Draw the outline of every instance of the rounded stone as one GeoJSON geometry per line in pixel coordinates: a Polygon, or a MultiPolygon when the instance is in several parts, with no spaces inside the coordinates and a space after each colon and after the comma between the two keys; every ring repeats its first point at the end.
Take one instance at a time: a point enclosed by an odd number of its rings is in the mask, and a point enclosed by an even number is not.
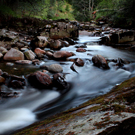
{"type": "Polygon", "coordinates": [[[53,64],[49,66],[48,65],[48,70],[51,72],[55,73],[59,73],[63,72],[63,67],[62,69],[61,65],[57,64],[53,64]]]}

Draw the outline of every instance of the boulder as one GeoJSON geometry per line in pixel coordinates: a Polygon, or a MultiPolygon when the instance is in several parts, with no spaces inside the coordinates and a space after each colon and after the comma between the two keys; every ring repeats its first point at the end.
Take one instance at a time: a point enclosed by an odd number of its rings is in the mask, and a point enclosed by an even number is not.
{"type": "Polygon", "coordinates": [[[58,52],[54,52],[53,57],[57,59],[61,59],[73,56],[73,53],[72,52],[64,51],[56,51],[58,52]]]}
{"type": "Polygon", "coordinates": [[[28,60],[32,60],[35,59],[36,56],[33,51],[29,50],[28,50],[24,52],[24,54],[28,60]]]}
{"type": "Polygon", "coordinates": [[[50,48],[55,49],[60,49],[62,46],[62,44],[60,40],[51,40],[50,44],[50,48]]]}
{"type": "Polygon", "coordinates": [[[38,55],[39,54],[44,54],[47,53],[43,50],[39,48],[37,48],[33,51],[38,55]]]}
{"type": "Polygon", "coordinates": [[[23,65],[26,64],[24,65],[32,64],[32,61],[28,60],[19,60],[14,62],[17,64],[21,64],[23,65]]]}
{"type": "Polygon", "coordinates": [[[82,48],[77,48],[76,52],[86,52],[86,50],[82,48]]]}
{"type": "Polygon", "coordinates": [[[60,73],[64,70],[63,69],[59,64],[53,64],[47,67],[48,72],[49,71],[55,73],[60,73]]]}
{"type": "Polygon", "coordinates": [[[43,36],[38,36],[33,40],[31,42],[31,46],[34,46],[34,48],[37,47],[41,48],[45,48],[48,44],[48,42],[47,37],[43,36]]]}
{"type": "Polygon", "coordinates": [[[52,81],[49,75],[46,74],[40,71],[38,71],[36,72],[31,74],[27,76],[28,80],[29,83],[33,86],[39,88],[45,88],[49,87],[52,83],[52,81]]]}
{"type": "Polygon", "coordinates": [[[109,68],[108,64],[106,60],[103,56],[99,55],[94,56],[92,57],[92,61],[95,66],[100,67],[104,69],[109,69],[109,68]]]}
{"type": "Polygon", "coordinates": [[[4,60],[24,60],[24,54],[20,51],[16,49],[12,48],[4,55],[4,60]]]}

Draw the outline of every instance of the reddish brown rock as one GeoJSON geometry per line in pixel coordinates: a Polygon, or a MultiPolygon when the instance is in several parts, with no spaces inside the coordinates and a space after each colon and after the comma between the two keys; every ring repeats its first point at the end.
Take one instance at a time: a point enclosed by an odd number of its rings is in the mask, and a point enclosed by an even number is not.
{"type": "Polygon", "coordinates": [[[108,64],[106,60],[103,56],[99,55],[94,56],[92,58],[92,62],[93,62],[95,66],[100,67],[102,67],[104,69],[109,69],[109,68],[108,64]]]}
{"type": "Polygon", "coordinates": [[[39,54],[44,54],[47,53],[43,50],[39,48],[37,48],[33,51],[38,55],[39,54]]]}
{"type": "Polygon", "coordinates": [[[16,49],[12,48],[4,55],[4,60],[24,60],[24,54],[20,51],[16,49]]]}
{"type": "Polygon", "coordinates": [[[29,64],[32,64],[32,61],[28,60],[19,60],[14,62],[17,64],[27,64],[25,65],[29,64]]]}
{"type": "Polygon", "coordinates": [[[59,59],[61,59],[73,56],[73,53],[72,52],[62,51],[58,51],[53,54],[54,58],[59,59]]]}
{"type": "Polygon", "coordinates": [[[51,58],[52,56],[53,58],[53,53],[49,51],[48,52],[47,50],[46,55],[51,58]]]}
{"type": "Polygon", "coordinates": [[[77,58],[75,62],[76,65],[79,66],[84,66],[84,61],[82,60],[83,59],[77,58]]]}
{"type": "Polygon", "coordinates": [[[49,87],[52,83],[52,80],[51,80],[50,76],[40,71],[38,71],[36,72],[31,74],[27,77],[30,84],[35,87],[40,88],[45,88],[49,87]]]}
{"type": "Polygon", "coordinates": [[[77,48],[76,52],[86,52],[86,50],[82,48],[77,48]]]}

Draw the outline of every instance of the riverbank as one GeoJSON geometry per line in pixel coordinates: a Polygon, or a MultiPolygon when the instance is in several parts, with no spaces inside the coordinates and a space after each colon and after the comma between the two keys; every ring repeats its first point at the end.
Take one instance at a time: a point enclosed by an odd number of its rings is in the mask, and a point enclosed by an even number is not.
{"type": "Polygon", "coordinates": [[[89,101],[81,105],[80,106],[69,110],[48,118],[45,120],[34,124],[22,130],[15,134],[16,135],[37,135],[42,134],[55,135],[59,134],[60,135],[72,135],[77,134],[82,135],[86,134],[95,135],[112,135],[116,134],[116,135],[120,134],[122,135],[126,134],[130,135],[135,133],[134,125],[135,119],[135,77],[125,81],[119,85],[114,87],[110,92],[102,96],[100,96],[89,101]]]}
{"type": "MultiPolygon", "coordinates": [[[[97,26],[96,22],[83,24],[85,27],[77,22],[72,22],[68,20],[51,21],[29,20],[28,18],[24,18],[24,20],[16,20],[16,23],[12,27],[2,28],[0,31],[0,54],[1,60],[0,69],[0,82],[1,84],[0,88],[1,100],[0,109],[1,121],[0,125],[1,129],[0,134],[9,134],[12,132],[27,126],[38,121],[47,120],[35,124],[38,128],[32,126],[32,130],[25,133],[32,134],[42,134],[41,132],[53,134],[72,134],[76,132],[80,134],[98,133],[104,130],[113,124],[117,124],[117,122],[123,121],[135,115],[133,111],[134,104],[132,104],[130,110],[130,100],[129,102],[126,96],[127,101],[123,98],[117,101],[118,94],[122,95],[128,92],[125,88],[125,91],[116,90],[116,96],[115,92],[107,93],[117,84],[119,84],[125,80],[135,76],[135,63],[134,59],[135,55],[134,52],[130,51],[126,48],[122,49],[113,48],[113,46],[107,46],[103,44],[99,44],[102,36],[105,37],[107,32],[109,36],[117,35],[116,40],[121,41],[121,37],[128,39],[123,42],[130,42],[134,41],[134,31],[128,33],[129,30],[111,28],[106,24],[97,26]],[[116,115],[122,110],[124,114],[116,115]],[[128,112],[132,111],[132,116],[128,112]],[[64,121],[65,126],[61,125],[64,121]],[[18,27],[17,31],[13,29],[18,27]],[[111,121],[106,122],[109,118],[111,121]],[[129,37],[129,33],[131,34],[131,38],[129,37]],[[92,99],[97,96],[99,98],[92,99]],[[33,26],[36,22],[36,27],[33,26]],[[82,30],[78,31],[80,27],[82,30]],[[89,100],[90,102],[84,103],[89,100]]],[[[131,86],[130,82],[127,86],[131,86]]]]}

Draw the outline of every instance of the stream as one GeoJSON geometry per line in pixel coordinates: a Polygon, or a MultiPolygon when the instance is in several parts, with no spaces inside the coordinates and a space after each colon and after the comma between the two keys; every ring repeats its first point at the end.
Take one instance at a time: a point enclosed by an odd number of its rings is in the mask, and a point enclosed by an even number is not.
{"type": "MultiPolygon", "coordinates": [[[[78,42],[77,44],[62,48],[61,50],[71,51],[77,55],[67,58],[70,59],[79,58],[83,59],[85,63],[83,67],[75,66],[75,70],[79,73],[73,72],[70,68],[73,63],[72,61],[59,61],[43,59],[45,60],[42,62],[48,65],[56,63],[59,64],[63,67],[63,73],[65,73],[65,80],[70,83],[70,88],[66,93],[62,94],[54,89],[39,90],[28,85],[25,89],[20,90],[20,95],[16,98],[11,98],[4,100],[0,101],[0,135],[6,134],[10,134],[15,131],[22,128],[27,126],[37,121],[42,120],[52,115],[80,105],[88,100],[97,96],[102,95],[110,91],[114,86],[119,84],[125,80],[135,76],[135,53],[127,50],[113,48],[109,46],[101,45],[97,44],[101,37],[95,37],[83,36],[79,35],[78,42]],[[101,55],[107,59],[116,59],[120,58],[125,59],[131,62],[130,64],[125,64],[124,68],[118,68],[114,62],[109,62],[110,70],[105,70],[98,68],[94,66],[91,60],[93,55],[97,55],[101,55]],[[88,51],[82,53],[80,52],[76,52],[76,46],[81,45],[85,44],[88,48],[84,48],[88,51]]],[[[2,70],[12,74],[19,75],[24,77],[28,74],[35,71],[40,70],[38,65],[35,67],[34,65],[26,66],[17,65],[5,67],[5,63],[1,63],[0,68],[2,70]]],[[[18,91],[11,88],[7,88],[6,86],[1,87],[6,91],[18,91]]]]}

